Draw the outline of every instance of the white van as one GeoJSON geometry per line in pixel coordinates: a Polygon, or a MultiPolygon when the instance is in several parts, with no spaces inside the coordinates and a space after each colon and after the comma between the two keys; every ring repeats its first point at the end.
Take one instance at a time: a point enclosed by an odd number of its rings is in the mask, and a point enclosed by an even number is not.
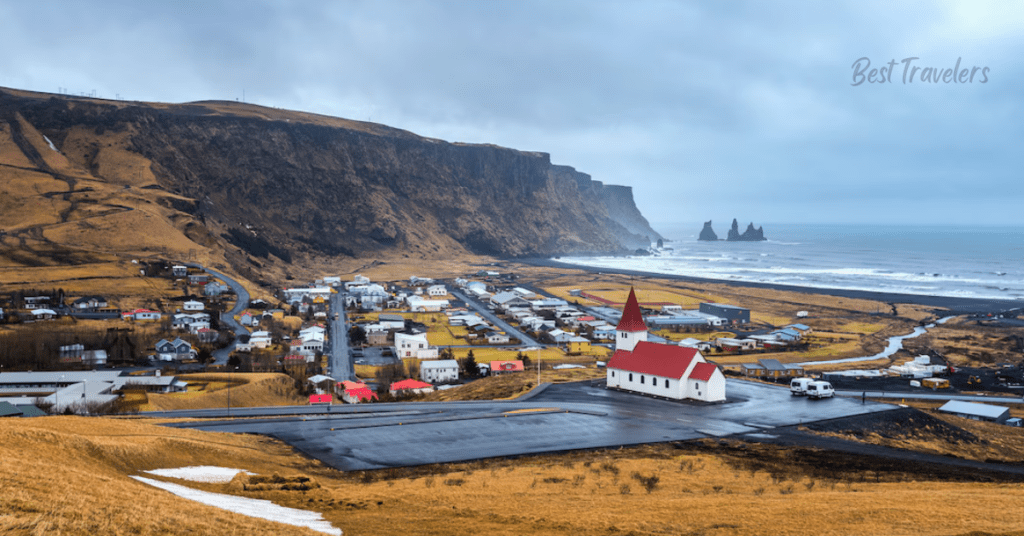
{"type": "Polygon", "coordinates": [[[810,378],[803,377],[801,378],[794,378],[791,382],[790,387],[792,395],[797,396],[803,396],[807,394],[807,389],[808,385],[814,381],[810,378]]]}
{"type": "Polygon", "coordinates": [[[823,398],[829,398],[834,397],[835,392],[833,387],[829,382],[823,381],[813,381],[807,386],[806,393],[809,398],[814,398],[818,399],[823,398]]]}

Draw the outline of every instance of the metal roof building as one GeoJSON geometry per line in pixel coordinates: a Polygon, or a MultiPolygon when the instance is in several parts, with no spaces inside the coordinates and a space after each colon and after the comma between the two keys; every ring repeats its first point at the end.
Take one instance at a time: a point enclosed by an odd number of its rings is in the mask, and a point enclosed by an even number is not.
{"type": "Polygon", "coordinates": [[[1009,407],[987,405],[987,404],[951,400],[937,409],[940,411],[975,420],[987,421],[1002,424],[1006,422],[1010,417],[1009,407]]]}

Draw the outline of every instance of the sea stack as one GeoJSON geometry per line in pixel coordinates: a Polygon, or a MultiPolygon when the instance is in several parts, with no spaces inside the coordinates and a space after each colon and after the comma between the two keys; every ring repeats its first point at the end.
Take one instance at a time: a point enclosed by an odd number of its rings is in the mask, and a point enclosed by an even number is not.
{"type": "Polygon", "coordinates": [[[705,221],[704,226],[699,235],[698,240],[705,241],[717,241],[718,237],[712,228],[712,221],[710,220],[706,222],[705,221]]]}
{"type": "Polygon", "coordinates": [[[738,223],[736,219],[734,219],[727,238],[728,241],[762,241],[767,240],[764,236],[762,227],[755,228],[751,221],[743,234],[740,234],[738,230],[738,223]]]}

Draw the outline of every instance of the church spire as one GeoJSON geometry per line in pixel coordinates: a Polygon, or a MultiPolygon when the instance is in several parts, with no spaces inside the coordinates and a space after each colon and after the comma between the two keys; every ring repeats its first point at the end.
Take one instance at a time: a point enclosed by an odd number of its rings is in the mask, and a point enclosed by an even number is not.
{"type": "Polygon", "coordinates": [[[630,292],[620,321],[617,327],[617,331],[634,332],[647,332],[647,327],[642,316],[634,290],[631,286],[630,292]]]}

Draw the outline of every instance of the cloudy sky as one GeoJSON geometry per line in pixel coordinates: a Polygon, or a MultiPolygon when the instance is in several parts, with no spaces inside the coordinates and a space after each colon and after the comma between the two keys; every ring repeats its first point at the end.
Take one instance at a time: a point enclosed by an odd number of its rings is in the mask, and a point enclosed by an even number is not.
{"type": "Polygon", "coordinates": [[[24,2],[0,0],[0,30],[6,51],[0,58],[0,86],[165,102],[242,98],[253,103],[378,122],[451,141],[490,143],[551,154],[553,162],[573,166],[605,182],[632,186],[639,207],[657,227],[714,219],[720,235],[733,217],[758,223],[844,222],[1021,224],[1024,195],[1021,172],[1024,5],[1018,2],[818,2],[424,2],[404,1],[330,2],[24,2]],[[886,82],[854,84],[861,57],[871,61],[863,73],[897,62],[886,82]],[[951,69],[974,72],[973,81],[923,81],[924,68],[951,69]],[[921,69],[904,82],[905,67],[921,69]]]}

